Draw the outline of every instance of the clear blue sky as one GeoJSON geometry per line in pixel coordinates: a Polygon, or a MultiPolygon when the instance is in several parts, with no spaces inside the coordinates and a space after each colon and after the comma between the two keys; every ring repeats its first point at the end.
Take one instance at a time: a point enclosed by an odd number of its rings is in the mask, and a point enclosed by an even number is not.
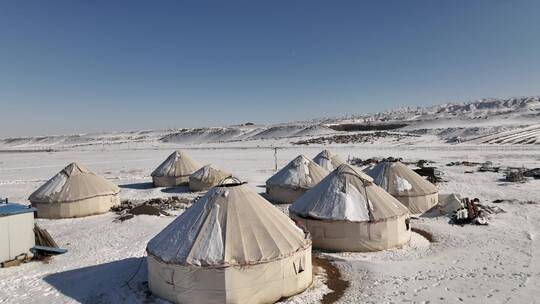
{"type": "Polygon", "coordinates": [[[540,1],[436,1],[255,1],[41,1],[0,1],[0,137],[13,136],[175,127],[214,126],[251,121],[261,123],[278,122],[383,110],[405,105],[429,105],[451,101],[465,101],[477,98],[540,95],[540,1]]]}

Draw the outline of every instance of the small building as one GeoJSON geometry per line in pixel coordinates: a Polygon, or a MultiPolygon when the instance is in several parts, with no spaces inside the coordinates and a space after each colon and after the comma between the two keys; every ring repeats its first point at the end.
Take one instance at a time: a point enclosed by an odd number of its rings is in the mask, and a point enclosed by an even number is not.
{"type": "Polygon", "coordinates": [[[34,226],[34,213],[36,209],[31,207],[13,203],[0,203],[0,263],[13,260],[22,257],[31,257],[32,255],[30,249],[35,246],[35,239],[33,230],[34,226]]]}

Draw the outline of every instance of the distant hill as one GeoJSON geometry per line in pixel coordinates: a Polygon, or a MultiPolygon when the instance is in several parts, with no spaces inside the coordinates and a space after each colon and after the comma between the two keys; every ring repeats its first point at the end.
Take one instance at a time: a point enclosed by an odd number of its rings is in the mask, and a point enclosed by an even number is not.
{"type": "Polygon", "coordinates": [[[301,122],[284,123],[272,125],[257,125],[252,123],[225,127],[172,129],[166,130],[147,130],[82,134],[7,138],[0,139],[0,149],[65,148],[84,146],[150,142],[155,143],[194,144],[242,141],[257,141],[296,138],[322,137],[335,135],[390,130],[394,132],[418,135],[431,135],[449,143],[504,144],[540,144],[540,97],[495,98],[485,99],[462,103],[450,103],[427,107],[404,107],[389,111],[374,113],[363,113],[331,118],[322,118],[301,122]]]}

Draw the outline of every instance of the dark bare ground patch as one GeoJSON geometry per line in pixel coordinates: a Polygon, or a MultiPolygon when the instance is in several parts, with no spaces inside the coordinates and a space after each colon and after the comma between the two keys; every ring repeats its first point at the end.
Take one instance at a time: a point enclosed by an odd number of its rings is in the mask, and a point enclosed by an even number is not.
{"type": "Polygon", "coordinates": [[[419,234],[425,238],[431,243],[436,242],[436,241],[433,236],[432,233],[429,232],[418,228],[411,228],[411,231],[416,233],[419,234]]]}
{"type": "Polygon", "coordinates": [[[390,133],[385,131],[376,131],[376,132],[353,134],[345,134],[329,136],[325,136],[296,141],[297,142],[290,142],[294,145],[326,144],[339,144],[362,143],[368,143],[373,141],[379,138],[387,137],[391,138],[395,141],[399,141],[406,138],[413,137],[419,137],[418,135],[407,133],[398,133],[394,132],[390,133]]]}
{"type": "Polygon", "coordinates": [[[334,130],[339,131],[371,131],[392,130],[402,128],[408,125],[404,123],[398,123],[376,124],[368,124],[348,123],[344,124],[329,125],[328,127],[334,130]]]}
{"type": "Polygon", "coordinates": [[[47,148],[45,149],[0,149],[0,153],[42,153],[57,152],[61,150],[47,148]]]}
{"type": "Polygon", "coordinates": [[[349,281],[344,280],[339,269],[334,266],[328,259],[323,258],[319,256],[313,256],[313,265],[321,267],[326,270],[327,278],[327,285],[331,292],[324,295],[321,303],[326,304],[334,303],[341,298],[344,294],[346,290],[350,285],[349,281]]]}

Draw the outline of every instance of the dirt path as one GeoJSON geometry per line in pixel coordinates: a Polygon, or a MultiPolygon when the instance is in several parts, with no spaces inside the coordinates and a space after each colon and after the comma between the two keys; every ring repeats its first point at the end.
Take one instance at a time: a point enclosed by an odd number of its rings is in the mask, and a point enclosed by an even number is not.
{"type": "Polygon", "coordinates": [[[344,294],[350,283],[342,278],[341,272],[327,259],[323,257],[317,256],[313,256],[313,265],[321,267],[326,270],[327,278],[327,287],[332,291],[324,295],[321,301],[322,304],[327,304],[334,303],[340,299],[344,294]]]}
{"type": "Polygon", "coordinates": [[[434,240],[432,233],[429,232],[418,228],[413,227],[412,226],[411,231],[419,234],[425,238],[431,243],[436,242],[436,240],[434,240]]]}

